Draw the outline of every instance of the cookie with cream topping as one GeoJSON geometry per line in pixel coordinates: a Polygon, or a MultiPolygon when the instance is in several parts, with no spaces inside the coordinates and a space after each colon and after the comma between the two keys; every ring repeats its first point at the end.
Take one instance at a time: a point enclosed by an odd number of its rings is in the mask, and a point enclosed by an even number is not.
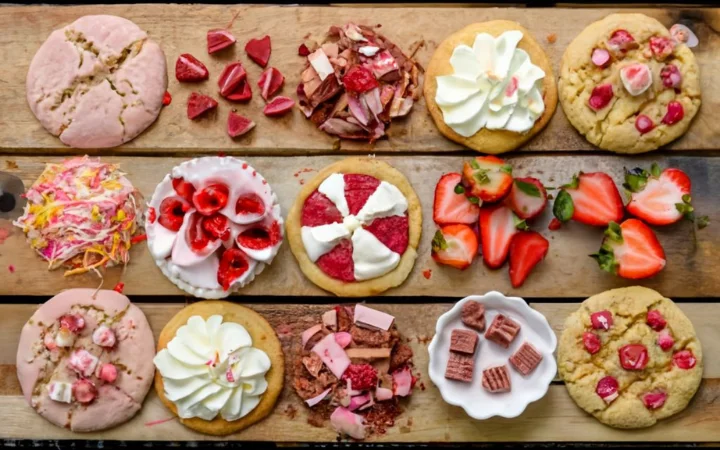
{"type": "Polygon", "coordinates": [[[163,273],[180,288],[196,297],[209,298],[223,298],[251,282],[275,257],[283,241],[283,221],[277,197],[265,179],[248,163],[232,157],[204,157],[185,162],[174,168],[157,187],[149,204],[146,227],[150,252],[163,273]]]}
{"type": "Polygon", "coordinates": [[[355,157],[342,160],[323,169],[303,187],[288,215],[287,227],[290,246],[304,274],[318,286],[340,296],[371,296],[402,284],[411,271],[417,256],[417,248],[422,228],[422,215],[420,203],[412,187],[404,175],[386,163],[372,158],[355,157]]]}
{"type": "Polygon", "coordinates": [[[195,431],[218,436],[234,433],[253,425],[270,414],[282,390],[284,381],[284,357],[281,344],[270,324],[258,313],[241,305],[222,301],[206,301],[195,303],[181,310],[169,321],[160,334],[154,363],[158,370],[155,376],[155,389],[164,405],[178,416],[181,423],[195,431]]]}
{"type": "Polygon", "coordinates": [[[441,133],[451,140],[483,153],[496,154],[508,152],[522,145],[543,129],[554,113],[557,103],[557,91],[550,61],[540,45],[525,28],[513,21],[496,20],[469,25],[445,39],[437,48],[426,71],[424,94],[429,111],[441,133]]]}

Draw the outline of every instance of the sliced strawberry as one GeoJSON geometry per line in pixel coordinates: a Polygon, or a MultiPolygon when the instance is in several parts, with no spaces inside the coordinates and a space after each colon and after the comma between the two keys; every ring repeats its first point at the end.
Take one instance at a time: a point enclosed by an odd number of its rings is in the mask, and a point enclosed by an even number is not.
{"type": "Polygon", "coordinates": [[[207,49],[209,54],[215,53],[228,47],[232,45],[236,42],[236,39],[229,30],[223,29],[215,29],[207,31],[207,49]]]}
{"type": "Polygon", "coordinates": [[[618,392],[619,386],[617,379],[611,376],[607,376],[600,379],[596,387],[596,391],[597,395],[601,397],[607,404],[611,403],[619,396],[618,392]]]}
{"type": "Polygon", "coordinates": [[[227,240],[230,236],[229,220],[223,214],[215,214],[206,218],[202,222],[202,227],[207,234],[216,239],[227,240]]]}
{"type": "Polygon", "coordinates": [[[642,398],[643,403],[648,409],[653,410],[657,409],[661,407],[665,404],[667,397],[667,393],[660,391],[652,391],[654,392],[649,392],[643,395],[642,398]]]}
{"type": "Polygon", "coordinates": [[[520,231],[513,236],[511,243],[509,253],[509,274],[512,285],[516,288],[520,287],[536,265],[546,257],[549,247],[549,242],[541,235],[534,231],[520,231]]]}
{"type": "Polygon", "coordinates": [[[265,68],[269,60],[271,53],[271,42],[270,37],[267,35],[260,39],[252,39],[245,45],[245,50],[249,58],[262,67],[265,68]]]}
{"type": "Polygon", "coordinates": [[[627,370],[643,370],[647,365],[649,358],[647,348],[641,344],[628,344],[619,348],[618,352],[621,366],[627,370]]]}
{"type": "Polygon", "coordinates": [[[220,260],[217,277],[217,281],[225,291],[229,290],[232,283],[243,275],[249,268],[249,262],[247,257],[244,252],[236,248],[231,248],[224,251],[220,260]]]}
{"type": "Polygon", "coordinates": [[[177,232],[181,228],[185,215],[191,207],[191,205],[181,197],[174,196],[165,198],[161,203],[159,209],[159,214],[158,223],[169,230],[177,232]]]}
{"type": "Polygon", "coordinates": [[[250,86],[250,84],[246,78],[236,89],[225,97],[227,100],[239,102],[246,102],[252,99],[252,92],[250,86]]]}
{"type": "Polygon", "coordinates": [[[602,345],[599,337],[597,334],[590,332],[584,332],[582,338],[584,347],[587,352],[591,354],[595,354],[600,351],[602,345]]]}
{"type": "Polygon", "coordinates": [[[196,82],[206,80],[209,76],[209,72],[205,65],[190,54],[181,54],[177,59],[175,68],[176,72],[176,79],[181,82],[196,82]]]}
{"type": "Polygon", "coordinates": [[[204,188],[196,192],[193,196],[193,203],[198,212],[203,215],[209,216],[219,211],[226,206],[228,201],[229,191],[228,187],[220,183],[216,183],[207,186],[204,188]]]}
{"type": "Polygon", "coordinates": [[[628,279],[639,279],[653,276],[663,269],[666,263],[664,251],[652,230],[642,222],[636,219],[628,219],[621,224],[611,222],[605,233],[605,237],[598,253],[590,256],[596,259],[601,269],[628,279]]]}
{"type": "Polygon", "coordinates": [[[226,97],[235,91],[240,86],[242,82],[246,81],[247,74],[244,68],[240,62],[234,62],[227,65],[223,70],[218,80],[219,92],[221,96],[226,97]]]}
{"type": "Polygon", "coordinates": [[[466,189],[466,194],[472,202],[478,204],[482,201],[489,202],[495,202],[503,198],[510,190],[512,186],[512,167],[501,159],[494,156],[477,157],[464,163],[462,177],[464,185],[466,189]]]}
{"type": "Polygon", "coordinates": [[[262,72],[261,76],[257,84],[261,91],[262,98],[266,101],[281,88],[284,83],[284,77],[279,70],[273,67],[271,67],[262,72]]]}
{"type": "Polygon", "coordinates": [[[184,199],[189,203],[192,203],[192,198],[195,191],[195,187],[192,183],[184,181],[182,177],[178,178],[172,178],[172,184],[173,188],[178,195],[184,199]]]}
{"type": "Polygon", "coordinates": [[[502,266],[507,258],[513,236],[518,232],[518,227],[524,225],[524,221],[520,221],[507,206],[501,205],[480,208],[479,223],[483,256],[484,261],[487,266],[494,269],[502,266]]]}
{"type": "Polygon", "coordinates": [[[684,216],[691,219],[694,211],[691,202],[691,180],[682,170],[673,168],[664,169],[661,173],[658,165],[654,164],[649,171],[637,168],[631,171],[626,171],[624,187],[631,192],[631,198],[626,208],[629,213],[650,224],[657,225],[665,225],[677,222],[684,216]]]}
{"type": "Polygon", "coordinates": [[[563,222],[571,219],[586,224],[596,226],[606,226],[611,222],[617,222],[621,220],[624,214],[623,203],[618,190],[612,178],[603,172],[581,173],[573,178],[571,183],[562,187],[555,200],[553,211],[556,218],[563,222]]]}
{"type": "Polygon", "coordinates": [[[228,116],[227,131],[229,136],[233,138],[241,136],[247,133],[255,127],[255,123],[250,119],[243,116],[232,111],[230,111],[228,116]]]}
{"type": "Polygon", "coordinates": [[[264,107],[263,112],[266,116],[278,116],[283,115],[290,111],[295,105],[295,101],[288,97],[278,96],[271,101],[264,107]]]}
{"type": "Polygon", "coordinates": [[[659,310],[651,310],[647,312],[646,322],[649,327],[656,331],[660,331],[664,329],[667,324],[667,322],[664,318],[662,314],[659,310]]]}
{"type": "Polygon", "coordinates": [[[461,183],[463,177],[458,173],[448,173],[442,175],[435,188],[433,212],[433,218],[436,224],[440,225],[459,224],[472,224],[478,221],[479,214],[479,207],[469,201],[464,194],[465,190],[461,183]]]}
{"type": "Polygon", "coordinates": [[[603,310],[591,314],[591,320],[592,328],[597,330],[601,329],[606,331],[610,329],[614,323],[613,316],[611,312],[607,310],[603,310]]]}
{"type": "Polygon", "coordinates": [[[468,226],[463,224],[457,224],[443,227],[435,233],[432,243],[432,258],[438,263],[448,265],[460,269],[465,269],[471,264],[478,250],[478,241],[476,233],[468,226]]]}
{"type": "Polygon", "coordinates": [[[525,220],[534,218],[542,213],[547,203],[547,193],[542,183],[538,179],[531,177],[517,178],[513,180],[512,187],[509,194],[504,200],[506,205],[511,208],[518,217],[525,220]]]}
{"type": "Polygon", "coordinates": [[[186,230],[186,238],[189,245],[192,250],[199,253],[205,249],[211,241],[215,241],[217,239],[209,234],[204,228],[203,224],[205,217],[199,214],[192,214],[189,219],[190,221],[186,230]]]}
{"type": "Polygon", "coordinates": [[[264,203],[262,199],[259,195],[253,193],[249,193],[240,196],[236,203],[236,214],[242,214],[263,215],[265,212],[265,207],[264,203]]]}
{"type": "Polygon", "coordinates": [[[688,350],[683,350],[677,352],[673,354],[673,364],[679,368],[684,370],[688,370],[694,368],[697,362],[697,361],[692,351],[688,350]]]}
{"type": "Polygon", "coordinates": [[[192,120],[217,107],[218,103],[212,98],[208,96],[193,92],[188,99],[187,108],[187,117],[192,120]]]}
{"type": "Polygon", "coordinates": [[[238,245],[247,249],[258,250],[274,246],[281,240],[281,232],[277,220],[268,228],[261,226],[256,226],[240,233],[237,239],[238,245]]]}

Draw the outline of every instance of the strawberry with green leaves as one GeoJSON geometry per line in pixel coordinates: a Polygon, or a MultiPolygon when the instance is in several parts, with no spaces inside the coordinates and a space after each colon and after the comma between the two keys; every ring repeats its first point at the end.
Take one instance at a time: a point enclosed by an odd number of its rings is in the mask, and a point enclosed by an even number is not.
{"type": "Polygon", "coordinates": [[[451,266],[462,270],[470,266],[476,255],[478,250],[478,239],[474,230],[468,226],[463,224],[443,226],[440,230],[436,231],[432,241],[432,258],[438,263],[451,266]]]}
{"type": "Polygon", "coordinates": [[[435,191],[433,210],[433,220],[439,225],[462,224],[473,224],[477,222],[479,214],[479,207],[471,202],[464,194],[465,190],[461,183],[461,174],[457,173],[448,173],[442,175],[436,186],[435,191]]]}
{"type": "Polygon", "coordinates": [[[533,219],[542,213],[547,203],[547,193],[541,181],[536,178],[529,177],[523,178],[514,178],[512,186],[508,195],[504,201],[507,206],[511,208],[518,217],[525,220],[533,219]]]}
{"type": "Polygon", "coordinates": [[[610,176],[602,172],[586,173],[581,172],[574,176],[572,182],[566,185],[562,186],[554,202],[553,214],[561,222],[572,220],[594,226],[606,226],[611,222],[619,222],[624,216],[624,205],[618,189],[610,176]]]}
{"type": "Polygon", "coordinates": [[[476,157],[471,160],[464,163],[462,175],[462,181],[465,188],[465,193],[471,202],[479,205],[483,202],[497,202],[506,196],[510,191],[513,182],[512,173],[512,167],[501,159],[494,156],[483,156],[481,157],[476,157]]]}
{"type": "Polygon", "coordinates": [[[590,256],[596,259],[601,269],[627,279],[639,279],[651,277],[661,271],[666,266],[666,261],[664,251],[655,234],[648,226],[638,219],[628,219],[620,224],[611,222],[605,232],[605,237],[598,253],[590,256]]]}

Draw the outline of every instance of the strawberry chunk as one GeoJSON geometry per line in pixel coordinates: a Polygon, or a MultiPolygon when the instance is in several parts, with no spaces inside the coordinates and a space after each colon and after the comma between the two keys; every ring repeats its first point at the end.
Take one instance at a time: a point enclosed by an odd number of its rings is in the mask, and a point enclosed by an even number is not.
{"type": "Polygon", "coordinates": [[[84,329],[85,325],[85,320],[81,315],[77,314],[67,314],[60,317],[59,321],[60,327],[65,329],[75,334],[84,329]]]}
{"type": "Polygon", "coordinates": [[[73,383],[72,388],[72,392],[74,397],[77,402],[84,404],[89,404],[97,397],[98,393],[96,388],[94,384],[90,381],[86,379],[78,379],[73,383]]]}
{"type": "Polygon", "coordinates": [[[178,178],[172,178],[172,184],[173,188],[177,194],[188,202],[192,204],[192,198],[195,191],[195,187],[192,183],[184,181],[182,177],[178,178]]]}
{"type": "Polygon", "coordinates": [[[603,310],[591,314],[591,320],[592,328],[598,330],[602,329],[607,331],[611,328],[614,322],[612,313],[607,310],[603,310]]]}
{"type": "Polygon", "coordinates": [[[351,364],[343,374],[342,379],[349,380],[353,390],[363,391],[364,390],[368,390],[376,387],[378,378],[376,369],[371,364],[351,364]]]}
{"type": "Polygon", "coordinates": [[[477,222],[479,215],[479,207],[469,201],[464,194],[465,190],[461,183],[463,177],[458,173],[448,173],[442,175],[435,188],[433,211],[433,219],[437,225],[461,224],[465,224],[469,225],[477,222]]]}
{"type": "Polygon", "coordinates": [[[642,222],[636,219],[628,219],[619,225],[613,221],[605,232],[605,237],[598,253],[590,256],[596,259],[601,269],[616,274],[621,277],[631,279],[640,279],[650,277],[658,273],[664,268],[666,263],[664,251],[652,230],[642,222]]]}
{"type": "Polygon", "coordinates": [[[236,214],[251,215],[263,215],[265,212],[265,206],[261,197],[253,192],[239,196],[236,202],[236,214]]]}
{"type": "Polygon", "coordinates": [[[506,196],[509,192],[512,186],[512,167],[501,159],[494,156],[477,157],[464,163],[462,176],[463,184],[466,189],[466,194],[474,204],[479,204],[483,201],[490,202],[495,202],[506,196]]]}
{"type": "Polygon", "coordinates": [[[342,79],[342,83],[345,87],[347,91],[357,93],[363,93],[371,90],[379,86],[379,84],[372,71],[361,65],[354,65],[346,72],[342,79]]]}
{"type": "Polygon", "coordinates": [[[208,235],[215,239],[227,240],[230,236],[230,231],[229,220],[221,214],[217,213],[202,220],[202,228],[208,235]]]}
{"type": "Polygon", "coordinates": [[[649,392],[643,395],[642,398],[643,403],[648,409],[653,410],[658,409],[664,405],[668,396],[667,393],[660,391],[652,391],[654,392],[649,392]]]}
{"type": "Polygon", "coordinates": [[[562,226],[562,222],[556,218],[554,216],[548,225],[548,229],[551,231],[555,231],[559,230],[562,226]]]}
{"type": "Polygon", "coordinates": [[[626,208],[629,213],[652,225],[667,225],[677,222],[685,216],[691,218],[694,212],[691,203],[691,180],[681,169],[667,168],[661,172],[658,166],[654,164],[650,171],[635,169],[631,171],[626,171],[624,187],[630,192],[631,198],[626,208]]]}
{"type": "Polygon", "coordinates": [[[527,220],[532,219],[540,215],[543,211],[547,203],[547,193],[542,183],[538,179],[531,177],[514,178],[510,192],[505,199],[505,204],[512,209],[519,218],[527,220]]]}
{"type": "Polygon", "coordinates": [[[650,117],[646,115],[641,114],[636,117],[635,127],[641,135],[645,134],[651,131],[655,128],[655,125],[650,117]]]}
{"type": "Polygon", "coordinates": [[[438,263],[451,266],[462,270],[469,267],[478,251],[478,241],[476,233],[469,226],[462,224],[444,226],[436,232],[432,241],[432,258],[438,263]]]}
{"type": "Polygon", "coordinates": [[[223,29],[212,29],[207,32],[207,49],[209,54],[215,53],[228,47],[232,45],[236,42],[236,39],[229,30],[223,29]]]}
{"type": "Polygon", "coordinates": [[[225,249],[222,255],[218,269],[217,280],[224,290],[227,291],[235,280],[241,277],[249,268],[249,263],[246,255],[240,250],[236,248],[225,249]]]}
{"type": "Polygon", "coordinates": [[[682,76],[679,70],[675,65],[671,64],[667,64],[661,69],[660,75],[664,87],[676,89],[679,88],[682,82],[682,76]]]}
{"type": "Polygon", "coordinates": [[[658,336],[657,343],[663,351],[667,351],[673,348],[675,343],[674,339],[668,330],[662,330],[658,336]]]}
{"type": "Polygon", "coordinates": [[[271,67],[263,71],[257,85],[261,90],[261,96],[266,101],[281,88],[284,83],[284,77],[279,70],[273,67],[271,67]]]}
{"type": "Polygon", "coordinates": [[[627,370],[643,370],[646,366],[649,360],[647,348],[641,344],[628,344],[619,348],[618,352],[621,366],[627,370]]]}
{"type": "Polygon", "coordinates": [[[256,226],[240,233],[237,239],[237,243],[242,247],[247,249],[258,250],[275,246],[281,239],[281,232],[278,222],[273,222],[269,228],[261,226],[256,226]]]}
{"type": "Polygon", "coordinates": [[[677,352],[673,354],[673,364],[679,368],[684,370],[688,370],[694,368],[697,362],[697,361],[692,351],[688,350],[683,350],[677,352]]]}
{"type": "Polygon", "coordinates": [[[590,332],[583,332],[583,343],[584,347],[588,353],[592,354],[596,354],[600,350],[602,345],[599,337],[597,334],[590,332]]]}
{"type": "Polygon", "coordinates": [[[604,108],[609,104],[612,99],[614,95],[613,88],[612,84],[604,84],[595,87],[592,91],[589,99],[588,104],[592,109],[596,111],[600,110],[604,108]]]}
{"type": "Polygon", "coordinates": [[[512,285],[516,288],[520,287],[536,265],[546,257],[549,247],[549,242],[541,235],[534,231],[520,231],[513,236],[510,247],[509,254],[509,274],[512,285]]]}
{"type": "Polygon", "coordinates": [[[311,53],[309,49],[305,43],[303,43],[299,46],[298,51],[298,55],[301,56],[305,57],[309,55],[311,53]]]}
{"type": "Polygon", "coordinates": [[[490,268],[496,269],[502,266],[507,258],[513,236],[518,232],[518,225],[523,224],[513,213],[509,208],[503,205],[498,205],[494,206],[480,208],[479,222],[482,247],[483,259],[486,265],[490,268]]]}
{"type": "Polygon", "coordinates": [[[228,200],[229,192],[228,187],[220,183],[216,183],[207,186],[200,190],[195,192],[193,196],[193,203],[199,213],[207,216],[211,215],[219,211],[226,206],[228,200]]]}
{"type": "Polygon", "coordinates": [[[223,70],[219,79],[218,80],[219,92],[221,96],[226,97],[235,91],[240,86],[242,82],[246,81],[247,74],[244,68],[240,62],[234,62],[227,65],[223,70]]]}
{"type": "Polygon", "coordinates": [[[160,214],[158,219],[158,223],[169,230],[177,232],[181,228],[185,215],[191,208],[190,204],[180,197],[174,196],[165,198],[161,203],[159,208],[160,214]]]}
{"type": "Polygon", "coordinates": [[[264,107],[263,112],[266,116],[270,116],[270,117],[283,115],[290,111],[295,105],[295,101],[288,97],[278,96],[271,101],[264,107]]]}
{"type": "Polygon", "coordinates": [[[667,323],[662,314],[659,310],[651,310],[647,312],[646,322],[649,327],[656,331],[661,331],[666,327],[667,323]]]}
{"type": "Polygon", "coordinates": [[[666,115],[662,118],[662,123],[668,125],[672,125],[680,121],[684,118],[684,108],[681,102],[676,101],[672,101],[668,103],[666,115]]]}
{"type": "Polygon", "coordinates": [[[618,30],[614,31],[608,40],[607,45],[610,50],[614,52],[625,53],[628,51],[639,47],[639,45],[634,38],[628,31],[623,29],[618,30]]]}
{"type": "Polygon", "coordinates": [[[596,391],[597,395],[601,397],[605,402],[609,404],[613,401],[619,396],[618,392],[619,386],[617,379],[611,376],[607,376],[600,379],[596,387],[596,391]]]}
{"type": "Polygon", "coordinates": [[[217,101],[210,97],[199,93],[193,92],[188,99],[187,108],[187,115],[189,119],[193,120],[218,106],[217,101]]]}
{"type": "Polygon", "coordinates": [[[260,39],[252,39],[245,45],[245,50],[249,58],[262,67],[265,68],[269,60],[271,53],[271,42],[270,37],[267,35],[260,39]]]}
{"type": "Polygon", "coordinates": [[[571,183],[562,187],[555,200],[553,211],[556,218],[563,223],[571,219],[588,225],[599,226],[606,226],[611,222],[617,222],[621,220],[624,214],[623,202],[619,192],[614,182],[610,176],[602,172],[581,173],[573,178],[571,183]]]}
{"type": "Polygon", "coordinates": [[[664,61],[667,57],[671,55],[674,49],[674,44],[672,40],[668,37],[660,36],[654,36],[649,39],[649,45],[652,52],[656,60],[660,61],[664,61]]]}
{"type": "Polygon", "coordinates": [[[236,102],[246,102],[252,99],[252,92],[250,84],[246,78],[236,89],[225,97],[228,100],[236,102]]]}
{"type": "Polygon", "coordinates": [[[255,126],[255,124],[252,120],[230,110],[228,117],[227,130],[229,136],[235,138],[243,135],[247,133],[252,130],[255,126]]]}
{"type": "Polygon", "coordinates": [[[206,66],[192,55],[186,53],[179,56],[176,62],[175,71],[176,69],[176,79],[181,82],[196,82],[206,80],[209,76],[209,72],[206,66]]]}
{"type": "Polygon", "coordinates": [[[163,100],[162,102],[163,106],[168,106],[170,105],[172,101],[172,97],[170,93],[167,91],[166,90],[163,96],[163,100]]]}
{"type": "Polygon", "coordinates": [[[594,65],[598,67],[603,68],[607,66],[611,60],[611,55],[607,50],[600,48],[594,48],[591,55],[591,59],[594,65]]]}

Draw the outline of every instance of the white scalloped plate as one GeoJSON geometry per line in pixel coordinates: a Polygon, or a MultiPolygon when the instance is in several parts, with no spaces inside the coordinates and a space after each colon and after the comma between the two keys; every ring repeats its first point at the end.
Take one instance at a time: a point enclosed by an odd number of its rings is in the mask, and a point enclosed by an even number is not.
{"type": "Polygon", "coordinates": [[[432,381],[439,389],[444,400],[449,404],[462,407],[468,415],[481,421],[496,416],[511,418],[519,416],[530,403],[540,399],[547,393],[550,384],[557,372],[556,362],[553,355],[557,345],[557,339],[546,318],[540,313],[530,308],[523,299],[516,297],[507,297],[497,291],[492,291],[482,296],[469,296],[456,303],[452,309],[439,317],[436,327],[436,333],[429,346],[429,374],[432,381]],[[486,329],[498,313],[502,313],[520,324],[521,330],[508,349],[504,349],[498,345],[485,339],[483,334],[479,334],[478,346],[476,351],[474,376],[471,384],[446,379],[444,375],[449,356],[450,336],[453,328],[469,329],[462,324],[461,311],[463,304],[472,300],[477,301],[485,306],[486,329]],[[544,356],[540,364],[529,376],[524,377],[509,364],[508,359],[526,340],[533,344],[544,356]],[[510,392],[493,394],[486,391],[481,384],[483,369],[508,363],[512,387],[510,392]]]}

